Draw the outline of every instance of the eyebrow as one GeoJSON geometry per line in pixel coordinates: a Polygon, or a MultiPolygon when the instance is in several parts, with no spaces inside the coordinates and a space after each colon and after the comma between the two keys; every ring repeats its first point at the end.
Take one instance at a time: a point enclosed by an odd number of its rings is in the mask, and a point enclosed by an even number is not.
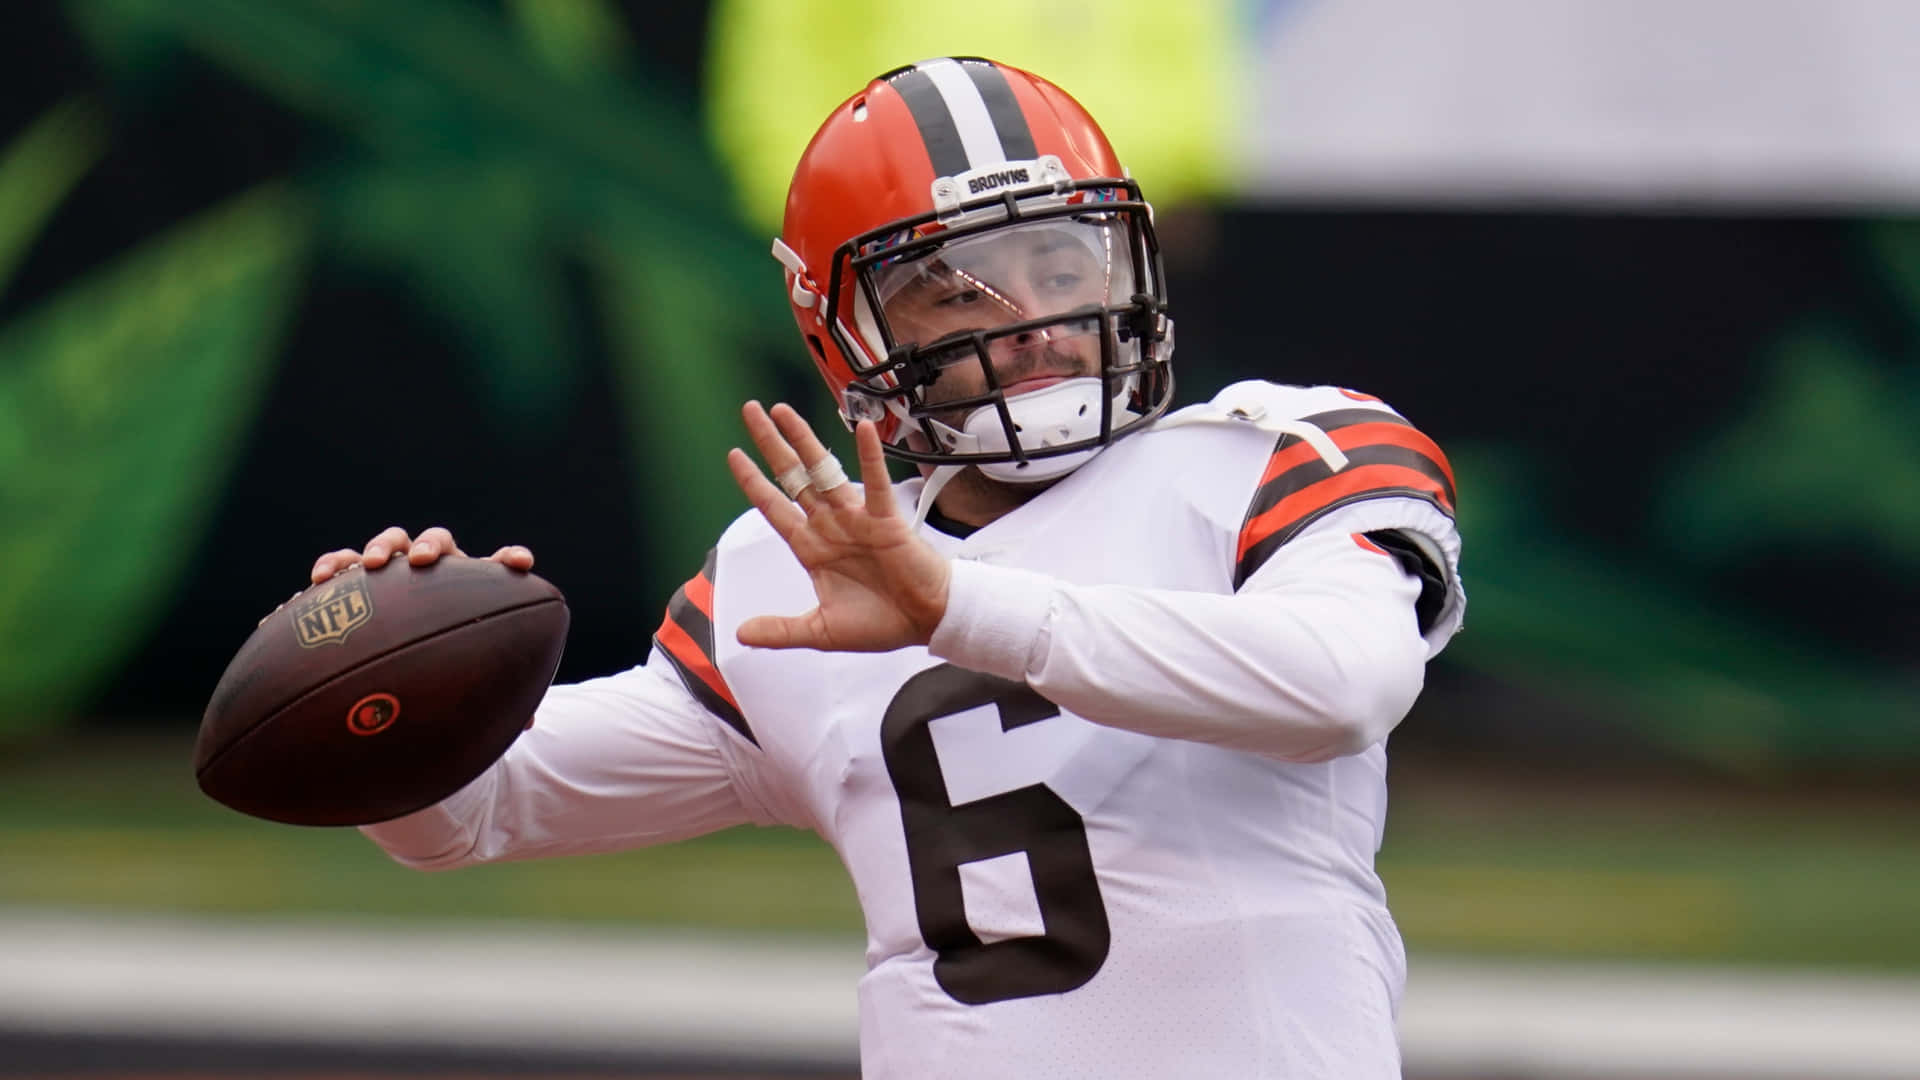
{"type": "Polygon", "coordinates": [[[952,279],[952,268],[944,267],[937,271],[923,267],[898,285],[893,292],[893,298],[916,297],[938,289],[952,279]]]}

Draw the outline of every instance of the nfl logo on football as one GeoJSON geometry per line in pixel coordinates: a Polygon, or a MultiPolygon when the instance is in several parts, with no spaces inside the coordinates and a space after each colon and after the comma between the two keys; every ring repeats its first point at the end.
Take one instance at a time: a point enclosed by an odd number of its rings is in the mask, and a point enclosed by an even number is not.
{"type": "Polygon", "coordinates": [[[309,596],[301,598],[292,608],[292,620],[299,643],[304,649],[343,642],[352,631],[370,620],[372,611],[363,572],[352,572],[335,578],[309,596]]]}

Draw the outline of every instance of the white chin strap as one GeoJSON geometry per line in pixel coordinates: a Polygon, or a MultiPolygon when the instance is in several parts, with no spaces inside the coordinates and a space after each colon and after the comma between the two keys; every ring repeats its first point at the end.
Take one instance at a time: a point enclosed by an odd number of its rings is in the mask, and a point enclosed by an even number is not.
{"type": "Polygon", "coordinates": [[[942,489],[966,467],[957,465],[943,465],[933,469],[927,476],[917,503],[914,527],[916,531],[924,524],[942,489]]]}
{"type": "MultiPolygon", "coordinates": [[[[1100,429],[1102,380],[1094,376],[1069,379],[1007,400],[1007,406],[1023,450],[1036,451],[1097,437],[1100,429]]],[[[961,431],[935,422],[933,426],[946,448],[953,453],[1005,453],[1011,449],[997,409],[985,405],[968,414],[961,431]]],[[[1079,452],[1021,462],[1011,461],[978,465],[983,475],[1007,483],[1036,483],[1057,479],[1084,464],[1104,447],[1095,446],[1079,452]]],[[[1132,385],[1130,379],[1111,402],[1115,429],[1134,414],[1126,408],[1132,385]]]]}
{"type": "MultiPolygon", "coordinates": [[[[1023,449],[1033,451],[1098,437],[1100,427],[1102,378],[1080,376],[1006,400],[1023,449]]],[[[934,420],[932,425],[945,450],[957,453],[1003,453],[1010,450],[1006,430],[994,406],[981,406],[968,415],[960,431],[934,420]]],[[[1020,462],[1012,461],[981,464],[977,467],[989,478],[1013,484],[1043,483],[1064,476],[1087,462],[1105,447],[1094,446],[1078,452],[1020,462]]],[[[945,464],[930,472],[917,506],[916,526],[924,521],[940,490],[965,467],[945,464]]],[[[1137,414],[1126,407],[1135,380],[1128,379],[1111,402],[1115,429],[1137,414]]]]}

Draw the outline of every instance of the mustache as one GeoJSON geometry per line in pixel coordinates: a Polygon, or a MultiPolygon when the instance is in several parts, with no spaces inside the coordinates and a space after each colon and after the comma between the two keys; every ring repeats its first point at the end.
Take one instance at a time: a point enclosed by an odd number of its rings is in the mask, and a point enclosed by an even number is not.
{"type": "MultiPolygon", "coordinates": [[[[1089,359],[1073,348],[1051,340],[1044,345],[1024,348],[992,362],[992,372],[1001,386],[1039,377],[1094,375],[1099,361],[1089,359]]],[[[938,384],[949,372],[968,364],[981,364],[981,358],[970,345],[954,348],[938,367],[934,383],[938,384]]]]}
{"type": "Polygon", "coordinates": [[[1006,386],[1031,379],[1049,377],[1065,377],[1093,374],[1083,356],[1050,343],[1036,350],[1023,350],[1003,362],[993,365],[993,373],[1000,386],[1006,386]]]}
{"type": "MultiPolygon", "coordinates": [[[[993,383],[1003,388],[1031,379],[1054,377],[1070,378],[1097,374],[1097,361],[1092,363],[1072,351],[1060,349],[1050,345],[1042,349],[1024,352],[991,366],[993,383]]],[[[928,393],[937,394],[954,386],[948,375],[959,366],[955,364],[943,368],[927,388],[928,393]]],[[[979,363],[977,355],[969,354],[968,360],[979,363]]]]}
{"type": "MultiPolygon", "coordinates": [[[[1054,377],[1067,378],[1100,376],[1102,363],[1097,355],[1087,356],[1075,340],[1056,340],[1024,348],[993,360],[992,371],[994,385],[1005,388],[1030,379],[1054,377]]],[[[976,373],[969,378],[949,374],[956,371],[979,373],[981,358],[970,346],[965,346],[956,360],[941,366],[932,381],[923,386],[922,401],[927,408],[938,409],[944,402],[972,396],[975,392],[989,390],[986,385],[980,385],[977,391],[965,389],[966,384],[980,377],[976,373]]],[[[945,422],[958,423],[954,417],[947,416],[945,422]]]]}

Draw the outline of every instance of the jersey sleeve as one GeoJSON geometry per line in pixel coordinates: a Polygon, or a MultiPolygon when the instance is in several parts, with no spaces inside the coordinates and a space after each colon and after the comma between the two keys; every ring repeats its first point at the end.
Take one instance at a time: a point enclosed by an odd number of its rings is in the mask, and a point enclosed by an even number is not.
{"type": "Polygon", "coordinates": [[[1279,435],[1260,473],[1232,546],[1232,586],[1240,590],[1282,551],[1307,536],[1323,532],[1343,537],[1363,535],[1421,586],[1414,606],[1429,658],[1439,654],[1463,623],[1467,597],[1458,571],[1462,543],[1455,521],[1458,492],[1452,467],[1436,442],[1376,397],[1333,387],[1297,388],[1295,392],[1307,406],[1289,414],[1322,431],[1347,460],[1337,471],[1311,444],[1293,433],[1279,435]]]}
{"type": "Polygon", "coordinates": [[[646,664],[615,675],[551,688],[536,711],[534,723],[492,768],[446,801],[393,821],[361,829],[400,863],[420,869],[447,869],[476,863],[627,849],[685,839],[739,824],[786,824],[757,798],[720,742],[726,737],[704,705],[689,694],[670,660],[655,649],[646,664]]]}
{"type": "Polygon", "coordinates": [[[1200,741],[1297,761],[1315,761],[1358,752],[1382,740],[1402,719],[1423,686],[1425,665],[1459,626],[1466,598],[1459,584],[1454,476],[1444,455],[1432,440],[1375,398],[1331,387],[1285,387],[1258,381],[1230,386],[1207,407],[1164,427],[1233,422],[1280,433],[1234,484],[1221,489],[1206,519],[1218,523],[1225,572],[1218,592],[1070,583],[1023,569],[955,563],[947,613],[929,646],[936,655],[965,667],[1027,682],[1046,698],[1089,720],[1151,735],[1200,741]]]}
{"type": "Polygon", "coordinates": [[[1234,579],[1237,589],[1278,550],[1328,514],[1360,502],[1392,498],[1414,500],[1431,506],[1452,521],[1457,497],[1453,470],[1437,444],[1403,418],[1384,407],[1356,407],[1316,413],[1303,419],[1327,433],[1349,462],[1336,473],[1309,444],[1293,434],[1281,434],[1261,476],[1236,542],[1234,579]]]}
{"type": "Polygon", "coordinates": [[[688,691],[709,711],[750,743],[758,744],[735,695],[720,670],[716,648],[713,609],[718,550],[709,550],[701,571],[677,590],[669,603],[662,622],[654,637],[654,644],[675,668],[688,691]]]}
{"type": "Polygon", "coordinates": [[[1319,531],[1290,545],[1235,593],[1223,594],[1112,585],[1074,585],[1033,571],[961,561],[953,565],[947,613],[935,631],[930,651],[960,666],[1027,683],[1048,700],[1088,720],[1149,735],[1203,742],[1295,761],[1320,761],[1361,751],[1383,739],[1406,714],[1422,685],[1427,650],[1414,618],[1418,586],[1391,558],[1346,536],[1319,531]]]}

